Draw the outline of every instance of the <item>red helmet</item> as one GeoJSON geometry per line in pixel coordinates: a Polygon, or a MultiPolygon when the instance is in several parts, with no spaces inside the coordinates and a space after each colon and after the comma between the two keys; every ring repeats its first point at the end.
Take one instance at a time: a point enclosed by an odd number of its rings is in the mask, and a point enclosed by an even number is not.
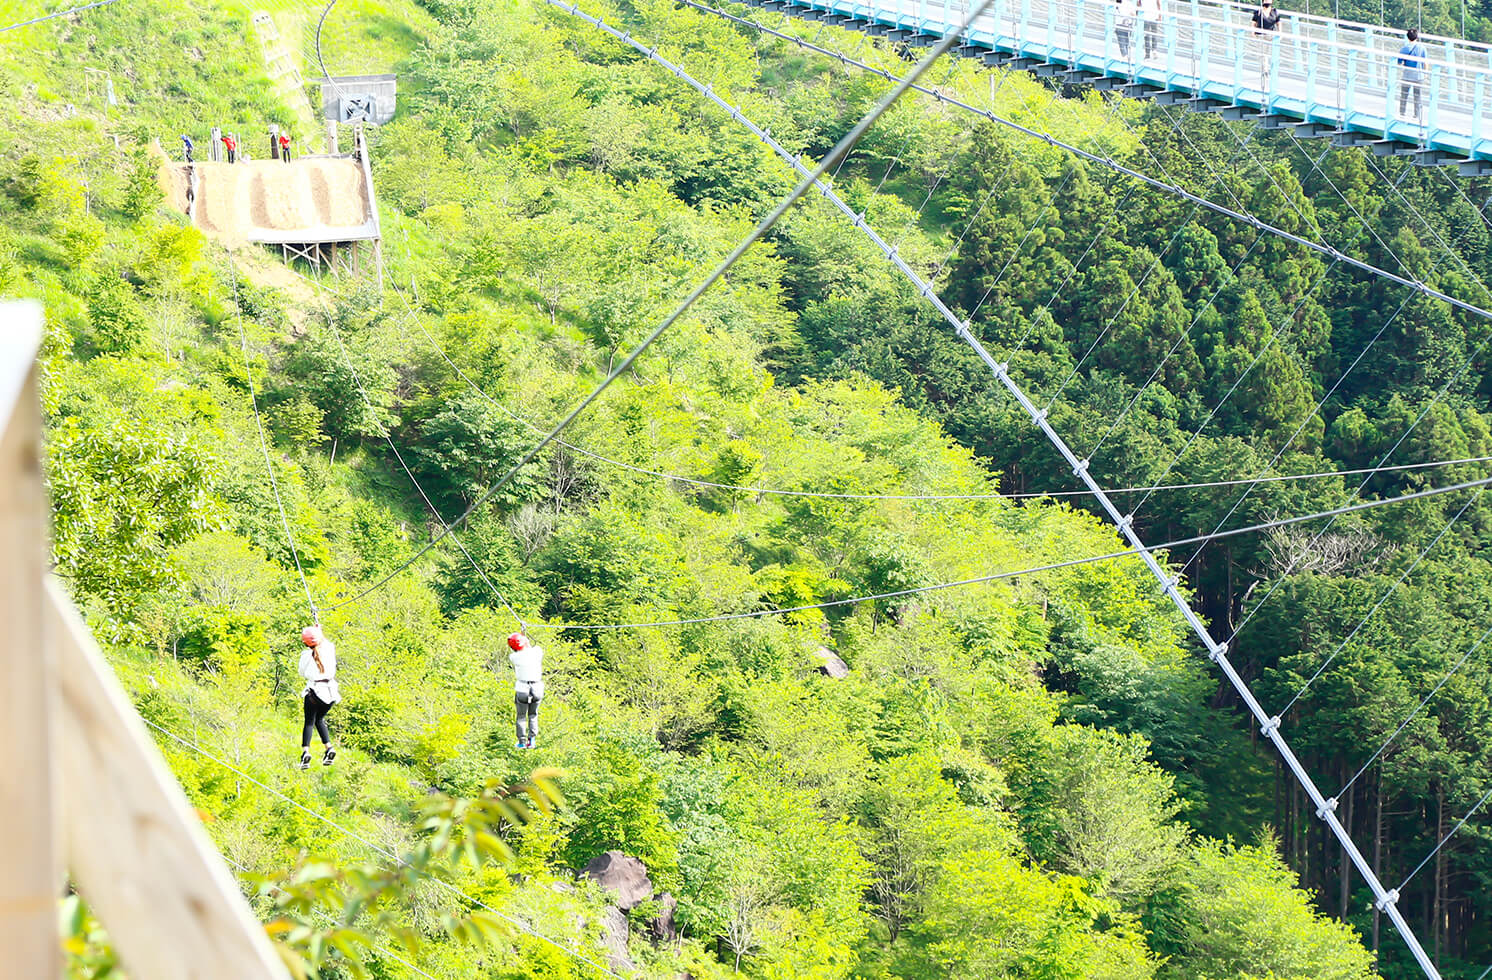
{"type": "Polygon", "coordinates": [[[518,651],[530,645],[528,639],[523,633],[514,633],[508,637],[507,642],[510,648],[514,651],[518,651]]]}

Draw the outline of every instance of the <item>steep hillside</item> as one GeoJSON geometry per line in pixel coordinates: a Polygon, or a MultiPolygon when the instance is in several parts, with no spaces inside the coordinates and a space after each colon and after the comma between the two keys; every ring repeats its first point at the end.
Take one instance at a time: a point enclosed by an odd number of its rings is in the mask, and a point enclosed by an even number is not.
{"type": "MultiPolygon", "coordinates": [[[[1121,550],[1123,541],[1097,517],[1051,498],[1015,500],[997,489],[1067,490],[1067,478],[905,284],[821,201],[798,207],[588,412],[427,557],[403,566],[593,388],[792,184],[792,171],[736,124],[637,53],[539,2],[337,3],[321,35],[331,73],[398,70],[400,116],[369,136],[384,231],[385,279],[292,276],[264,251],[211,244],[162,200],[150,143],[293,118],[263,66],[246,5],[115,4],[0,40],[0,294],[41,298],[48,311],[45,400],[56,562],[195,805],[273,933],[320,975],[540,977],[598,976],[597,963],[656,977],[1371,978],[1367,904],[1304,891],[1288,864],[1316,846],[1295,823],[1279,838],[1272,764],[1223,706],[1175,611],[1133,556],[911,592],[1121,550]],[[328,716],[341,752],[334,765],[299,772],[300,634],[314,603],[338,653],[343,701],[328,716]],[[515,749],[505,636],[521,624],[548,654],[538,747],[515,749]],[[554,812],[490,823],[462,802],[538,771],[565,797],[554,812]],[[580,870],[609,850],[641,859],[654,892],[625,912],[580,870]],[[408,856],[426,873],[376,878],[382,850],[408,856]],[[117,105],[87,94],[86,67],[112,73],[117,105]]],[[[932,100],[906,101],[867,137],[835,185],[997,340],[1038,332],[1017,365],[1048,394],[1095,337],[1089,306],[1111,312],[1179,223],[1189,228],[1185,258],[1171,256],[1105,361],[1057,411],[1097,439],[1155,353],[1247,250],[1156,199],[1127,203],[1126,188],[932,100]],[[1120,206],[1125,216],[1063,304],[1038,311],[1120,206]],[[982,314],[994,270],[1023,253],[982,314]]],[[[666,2],[589,5],[685,64],[797,152],[823,153],[886,83],[666,2]]],[[[1179,372],[1145,399],[1121,438],[1162,459],[1313,271],[1298,255],[1260,245],[1270,284],[1246,273],[1179,372]]],[[[1066,98],[1020,73],[992,83],[966,64],[935,67],[939,85],[1130,160],[1153,149],[1180,167],[1176,137],[1134,105],[1066,98]]],[[[1224,434],[1201,447],[1223,475],[1236,477],[1322,382],[1286,356],[1224,434]]],[[[1285,635],[1348,580],[1293,578],[1269,635],[1285,635]]],[[[1477,412],[1438,421],[1436,454],[1482,455],[1487,430],[1477,412]]],[[[1399,411],[1363,396],[1328,438],[1376,447],[1371,429],[1399,411]]],[[[1156,505],[1155,540],[1222,513],[1210,498],[1156,505]]],[[[1260,507],[1299,513],[1343,498],[1340,477],[1328,491],[1271,490],[1260,507]]],[[[322,5],[267,7],[308,57],[322,5]]],[[[1342,362],[1326,313],[1295,352],[1322,372],[1342,362]]],[[[1221,617],[1243,602],[1241,586],[1204,562],[1196,583],[1221,617]]],[[[1409,553],[1438,529],[1435,504],[1396,531],[1371,526],[1409,553]]],[[[75,976],[101,975],[106,935],[69,947],[75,976]]],[[[1321,639],[1287,639],[1254,669],[1280,669],[1321,639]]],[[[1468,546],[1462,589],[1486,578],[1468,546]]],[[[896,51],[866,44],[862,56],[898,67],[896,51]]],[[[1116,479],[1154,478],[1135,456],[1116,479]]]]}

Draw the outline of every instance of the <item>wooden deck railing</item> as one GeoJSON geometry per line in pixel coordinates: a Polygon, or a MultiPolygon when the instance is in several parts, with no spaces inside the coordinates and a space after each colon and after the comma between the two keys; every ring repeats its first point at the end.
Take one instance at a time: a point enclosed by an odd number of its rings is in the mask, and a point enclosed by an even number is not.
{"type": "Polygon", "coordinates": [[[42,335],[42,310],[34,303],[0,303],[0,632],[0,836],[9,852],[0,867],[0,943],[7,977],[56,978],[62,969],[57,905],[69,878],[106,928],[124,967],[135,980],[287,978],[287,972],[60,583],[47,572],[48,507],[41,465],[42,432],[36,358],[42,335]]]}

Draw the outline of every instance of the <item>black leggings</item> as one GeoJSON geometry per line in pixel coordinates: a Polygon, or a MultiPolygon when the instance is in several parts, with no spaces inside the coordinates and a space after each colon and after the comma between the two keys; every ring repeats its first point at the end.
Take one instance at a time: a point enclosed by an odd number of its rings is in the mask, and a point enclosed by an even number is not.
{"type": "Polygon", "coordinates": [[[313,729],[318,733],[323,744],[329,745],[330,739],[326,716],[331,707],[320,699],[313,691],[307,691],[304,697],[304,717],[302,741],[303,748],[309,747],[311,741],[313,729]]]}

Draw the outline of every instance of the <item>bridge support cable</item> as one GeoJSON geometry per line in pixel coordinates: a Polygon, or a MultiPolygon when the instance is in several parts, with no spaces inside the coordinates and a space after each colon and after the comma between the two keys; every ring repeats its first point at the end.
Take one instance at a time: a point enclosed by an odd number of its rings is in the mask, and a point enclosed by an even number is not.
{"type": "MultiPolygon", "coordinates": [[[[1456,384],[1492,341],[1492,332],[1490,332],[1462,362],[1460,366],[1425,405],[1395,442],[1378,460],[1379,465],[1386,463],[1409,436],[1456,384]]],[[[1274,581],[1264,595],[1256,603],[1252,604],[1232,633],[1228,642],[1232,642],[1283,583],[1294,565],[1274,581]]],[[[1331,522],[1312,538],[1312,545],[1329,531],[1335,522],[1331,522]]],[[[1390,320],[1402,311],[1414,294],[1408,293],[1390,320]]],[[[1372,476],[1367,476],[1354,492],[1354,496],[1361,493],[1372,476]]]]}
{"type": "Polygon", "coordinates": [[[1288,715],[1289,711],[1322,675],[1336,658],[1348,645],[1409,576],[1424,560],[1435,546],[1452,528],[1475,502],[1481,498],[1483,490],[1479,488],[1446,523],[1436,535],[1421,549],[1412,562],[1408,564],[1391,585],[1385,589],[1370,609],[1338,644],[1277,714],[1282,717],[1288,715]]]}
{"type": "Polygon", "coordinates": [[[232,288],[235,319],[238,329],[246,383],[250,397],[258,436],[272,491],[281,519],[281,523],[306,600],[313,622],[319,625],[319,613],[299,558],[298,551],[279,489],[261,415],[258,408],[246,334],[243,322],[237,287],[238,275],[230,254],[228,271],[232,288]]]}
{"type": "MultiPolygon", "coordinates": [[[[1261,220],[1257,217],[1204,198],[1177,185],[1143,173],[1125,165],[1073,145],[1050,134],[1039,131],[945,94],[940,96],[943,101],[1016,131],[1112,169],[1175,196],[1191,201],[1217,213],[1256,228],[1334,260],[1395,283],[1485,319],[1492,320],[1492,311],[1433,288],[1423,281],[1397,274],[1261,220]]],[[[757,29],[763,30],[847,64],[893,81],[900,77],[890,72],[760,25],[748,20],[691,0],[676,0],[683,5],[757,29]]],[[[913,85],[914,89],[933,95],[938,94],[920,85],[913,85]]]]}
{"type": "MultiPolygon", "coordinates": [[[[1049,412],[1086,363],[1150,277],[1162,264],[1162,260],[1191,224],[1200,210],[1200,205],[1193,204],[1191,209],[1183,219],[1164,247],[1157,253],[1141,278],[1135,284],[1119,308],[1103,327],[1085,352],[1047,401],[1044,410],[1049,412]]],[[[1161,362],[1162,367],[1199,321],[1203,314],[1222,291],[1223,286],[1221,282],[1207,303],[1197,311],[1191,323],[1161,362]]],[[[1246,252],[1229,271],[1229,280],[1235,274],[1264,235],[1257,231],[1254,241],[1246,252]]],[[[1113,423],[1116,427],[1138,400],[1138,394],[1113,423]]],[[[1220,173],[1215,178],[1213,186],[1226,185],[1220,173]]],[[[1236,150],[1229,161],[1230,165],[1237,155],[1236,150]]],[[[1157,375],[1152,372],[1151,381],[1157,375]]]]}
{"type": "MultiPolygon", "coordinates": [[[[1090,473],[1087,460],[1079,460],[1062,436],[1053,429],[1044,410],[1039,410],[1009,373],[1008,364],[995,359],[968,327],[938,297],[932,287],[844,201],[766,133],[725,102],[707,86],[685,79],[781,154],[849,218],[918,289],[971,348],[1072,469],[1140,557],[1249,710],[1316,807],[1317,816],[1325,822],[1374,894],[1378,907],[1387,914],[1420,966],[1431,980],[1440,980],[1440,975],[1396,905],[1397,896],[1388,893],[1363,855],[1279,730],[1279,720],[1266,714],[1249,686],[1230,661],[1226,644],[1215,641],[1180,589],[1180,580],[1166,571],[1136,533],[1131,517],[1124,516],[1090,473]]],[[[562,0],[547,0],[629,44],[666,66],[665,61],[626,34],[564,6],[562,0]]],[[[827,168],[821,163],[816,172],[820,174],[827,168]]],[[[685,78],[675,66],[674,73],[685,78]]]]}
{"type": "MultiPolygon", "coordinates": [[[[754,245],[771,230],[788,210],[815,185],[822,186],[821,177],[850,151],[868,129],[906,92],[912,89],[936,60],[952,48],[962,34],[962,29],[943,39],[889,92],[884,95],[835,145],[813,171],[807,174],[715,267],[591,392],[501,477],[443,530],[400,565],[363,590],[330,608],[336,609],[357,602],[376,591],[409,568],[490,499],[593,404],[618,377],[627,372],[642,354],[660,337],[754,245]]],[[[576,4],[565,5],[561,0],[546,0],[551,5],[605,28],[603,22],[580,13],[576,4]]],[[[971,20],[983,12],[994,0],[982,0],[969,16],[971,20]]]]}
{"type": "Polygon", "coordinates": [[[1465,825],[1470,819],[1492,796],[1492,788],[1489,788],[1456,824],[1403,880],[1396,890],[1402,892],[1417,873],[1424,868],[1465,825]]]}
{"type": "MultiPolygon", "coordinates": [[[[380,434],[426,507],[459,550],[487,588],[518,624],[520,631],[526,629],[525,621],[472,555],[444,519],[404,459],[387,428],[380,419],[353,363],[336,322],[335,311],[326,303],[324,295],[318,292],[322,308],[343,360],[362,399],[369,412],[369,416],[378,426],[380,434]]],[[[321,285],[314,280],[309,280],[315,287],[321,285]]]]}

